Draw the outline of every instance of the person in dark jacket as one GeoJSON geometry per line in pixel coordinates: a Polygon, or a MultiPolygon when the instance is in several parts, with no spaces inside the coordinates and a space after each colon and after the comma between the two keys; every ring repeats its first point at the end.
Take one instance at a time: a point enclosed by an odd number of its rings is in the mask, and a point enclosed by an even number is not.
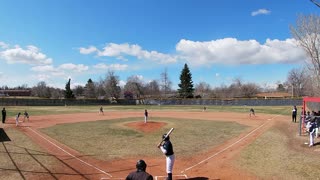
{"type": "Polygon", "coordinates": [[[2,123],[5,123],[6,117],[6,112],[5,108],[3,108],[2,113],[2,123]]]}
{"type": "Polygon", "coordinates": [[[136,164],[136,168],[137,170],[133,172],[130,173],[126,178],[126,180],[153,180],[153,176],[146,172],[146,169],[147,165],[144,160],[138,160],[136,164]]]}

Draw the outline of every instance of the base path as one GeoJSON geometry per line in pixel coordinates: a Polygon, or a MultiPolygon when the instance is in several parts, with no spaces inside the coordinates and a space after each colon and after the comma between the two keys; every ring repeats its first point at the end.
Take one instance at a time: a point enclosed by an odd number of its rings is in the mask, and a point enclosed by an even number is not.
{"type": "MultiPolygon", "coordinates": [[[[177,159],[174,168],[174,179],[204,179],[208,178],[213,179],[256,179],[256,177],[243,170],[237,169],[232,166],[232,162],[239,154],[243,148],[254,141],[259,136],[274,124],[274,122],[285,118],[284,117],[272,115],[262,114],[254,118],[250,118],[248,114],[238,113],[206,112],[178,112],[152,111],[152,117],[166,117],[198,119],[216,121],[214,120],[234,121],[251,127],[237,137],[229,140],[205,153],[184,159],[177,159]]],[[[103,116],[96,113],[85,113],[58,115],[33,116],[31,122],[22,123],[19,129],[22,131],[49,153],[59,159],[59,164],[55,170],[57,179],[124,179],[130,172],[135,170],[135,164],[137,159],[132,158],[109,161],[101,161],[82,154],[71,148],[40,132],[39,128],[49,127],[58,124],[102,120],[108,120],[120,118],[135,117],[142,117],[140,112],[126,112],[126,113],[114,111],[110,112],[103,116]]],[[[165,169],[165,158],[144,158],[148,163],[147,171],[153,175],[157,179],[163,179],[166,174],[165,169]]]]}

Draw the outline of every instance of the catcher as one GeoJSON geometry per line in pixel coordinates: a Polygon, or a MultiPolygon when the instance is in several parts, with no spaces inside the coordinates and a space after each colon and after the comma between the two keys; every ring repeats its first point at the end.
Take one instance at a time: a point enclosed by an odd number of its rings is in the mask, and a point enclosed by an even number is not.
{"type": "Polygon", "coordinates": [[[148,174],[146,171],[147,164],[146,164],[144,160],[138,160],[136,164],[136,168],[137,170],[133,172],[130,173],[126,178],[126,180],[153,180],[153,179],[152,175],[148,174]]]}

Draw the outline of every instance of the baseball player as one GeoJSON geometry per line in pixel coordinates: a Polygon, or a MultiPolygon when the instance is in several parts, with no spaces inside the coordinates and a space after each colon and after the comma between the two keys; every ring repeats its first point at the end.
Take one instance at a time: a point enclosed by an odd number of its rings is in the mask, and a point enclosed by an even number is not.
{"type": "Polygon", "coordinates": [[[99,114],[100,114],[104,115],[103,107],[101,106],[99,110],[99,114]]]}
{"type": "Polygon", "coordinates": [[[162,137],[163,140],[164,138],[164,142],[163,145],[159,144],[158,147],[159,148],[160,148],[164,155],[165,153],[166,157],[166,171],[168,175],[167,180],[172,180],[172,172],[175,159],[175,155],[174,155],[172,143],[170,142],[170,138],[168,135],[167,138],[165,133],[162,137]]]}
{"type": "Polygon", "coordinates": [[[16,126],[20,125],[19,124],[19,118],[21,114],[20,111],[16,116],[15,122],[16,120],[16,126]]]}
{"type": "Polygon", "coordinates": [[[23,122],[24,122],[26,118],[27,118],[27,119],[29,123],[29,115],[27,111],[25,111],[24,114],[24,118],[23,122]]]}
{"type": "Polygon", "coordinates": [[[309,128],[309,139],[310,139],[309,143],[309,147],[312,147],[314,144],[315,128],[316,129],[315,119],[313,118],[311,121],[309,128]]]}
{"type": "Polygon", "coordinates": [[[147,165],[144,160],[138,160],[136,164],[136,168],[137,170],[133,172],[130,173],[126,178],[126,180],[153,180],[152,174],[151,176],[150,174],[146,172],[146,169],[147,165]]]}
{"type": "Polygon", "coordinates": [[[148,117],[148,113],[147,109],[145,109],[144,116],[144,123],[147,123],[148,117]]]}
{"type": "Polygon", "coordinates": [[[252,115],[255,116],[255,113],[253,108],[250,109],[250,114],[249,114],[251,118],[252,115]]]}

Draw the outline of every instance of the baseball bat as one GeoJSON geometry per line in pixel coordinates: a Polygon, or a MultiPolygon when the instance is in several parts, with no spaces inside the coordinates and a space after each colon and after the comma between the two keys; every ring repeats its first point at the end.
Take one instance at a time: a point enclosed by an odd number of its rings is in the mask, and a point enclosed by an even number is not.
{"type": "Polygon", "coordinates": [[[158,145],[159,147],[163,141],[171,134],[174,129],[175,128],[171,128],[168,132],[167,134],[166,132],[166,135],[161,141],[158,145]]]}

